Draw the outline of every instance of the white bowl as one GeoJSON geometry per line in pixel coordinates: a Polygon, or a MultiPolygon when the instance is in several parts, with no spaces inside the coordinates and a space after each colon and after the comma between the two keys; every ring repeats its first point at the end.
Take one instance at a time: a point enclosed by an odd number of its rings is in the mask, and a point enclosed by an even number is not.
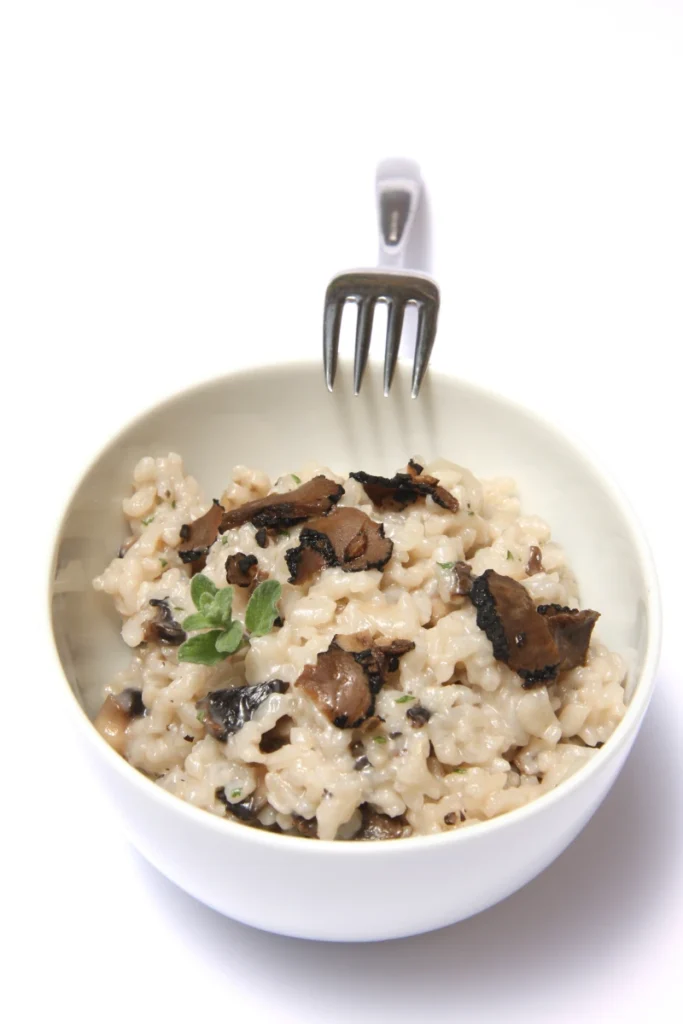
{"type": "Polygon", "coordinates": [[[132,842],[164,875],[204,903],[238,920],[276,933],[325,940],[380,940],[415,934],[461,920],[508,896],[548,866],[578,834],[610,789],[634,741],[652,692],[659,648],[660,612],[655,575],[646,544],[623,498],[569,441],[548,424],[512,403],[447,376],[430,373],[418,401],[411,401],[403,378],[387,400],[381,396],[380,371],[372,367],[360,398],[352,397],[346,367],[334,396],[326,393],[317,361],[229,375],[178,395],[149,411],[121,432],[88,469],[67,509],[59,531],[51,577],[51,609],[55,640],[77,729],[87,745],[91,763],[120,814],[132,842]],[[600,609],[599,638],[628,659],[628,712],[605,747],[570,779],[529,805],[462,831],[381,843],[318,842],[258,831],[195,808],[160,788],[117,756],[90,724],[106,683],[129,659],[110,600],[93,592],[90,580],[107,564],[125,534],[120,500],[129,490],[132,468],[142,455],[178,451],[209,494],[222,492],[233,463],[245,463],[275,474],[310,458],[337,470],[394,471],[412,455],[448,457],[482,476],[505,475],[517,479],[525,509],[546,518],[577,574],[583,605],[600,609]]]}

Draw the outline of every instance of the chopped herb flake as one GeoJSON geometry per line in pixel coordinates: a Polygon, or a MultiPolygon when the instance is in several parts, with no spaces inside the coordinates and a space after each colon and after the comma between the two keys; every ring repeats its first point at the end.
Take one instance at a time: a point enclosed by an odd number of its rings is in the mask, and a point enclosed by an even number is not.
{"type": "Polygon", "coordinates": [[[386,744],[387,740],[386,736],[381,735],[377,735],[373,737],[373,741],[380,744],[386,744]]]}
{"type": "Polygon", "coordinates": [[[395,700],[396,704],[402,704],[417,699],[411,694],[406,694],[395,700]]]}
{"type": "Polygon", "coordinates": [[[177,503],[175,499],[173,499],[171,503],[171,506],[174,510],[176,507],[177,503]]]}
{"type": "Polygon", "coordinates": [[[297,485],[300,485],[302,481],[301,482],[301,478],[297,475],[293,473],[291,474],[290,474],[292,478],[297,485]]]}
{"type": "Polygon", "coordinates": [[[444,570],[449,570],[453,568],[455,564],[454,560],[449,562],[440,562],[436,563],[444,570]]]}
{"type": "Polygon", "coordinates": [[[452,774],[464,774],[466,773],[468,769],[464,768],[456,768],[452,770],[452,774]]]}
{"type": "Polygon", "coordinates": [[[227,545],[228,541],[228,537],[224,534],[221,538],[221,542],[222,546],[223,546],[227,545]]]}
{"type": "Polygon", "coordinates": [[[241,789],[236,789],[231,791],[230,795],[231,799],[238,799],[241,795],[241,789]]]}
{"type": "Polygon", "coordinates": [[[514,558],[513,554],[508,550],[507,553],[507,560],[513,560],[514,558]]]}
{"type": "Polygon", "coordinates": [[[160,558],[160,561],[161,567],[165,569],[168,565],[168,561],[164,558],[160,558]]]}
{"type": "Polygon", "coordinates": [[[474,511],[470,510],[469,512],[468,510],[468,516],[473,516],[475,515],[474,511]]]}
{"type": "Polygon", "coordinates": [[[206,717],[206,711],[202,710],[201,710],[197,712],[197,716],[196,716],[199,721],[199,722],[203,723],[206,717]]]}
{"type": "Polygon", "coordinates": [[[155,517],[156,516],[152,515],[150,516],[142,519],[141,522],[143,526],[148,526],[154,519],[155,517]]]}

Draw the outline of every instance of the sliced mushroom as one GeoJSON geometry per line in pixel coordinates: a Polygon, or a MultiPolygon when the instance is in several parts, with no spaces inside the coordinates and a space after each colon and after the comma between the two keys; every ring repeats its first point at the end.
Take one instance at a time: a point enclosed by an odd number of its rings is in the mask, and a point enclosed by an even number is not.
{"type": "Polygon", "coordinates": [[[258,559],[253,555],[247,555],[240,552],[228,556],[225,565],[227,582],[232,585],[246,588],[252,584],[258,571],[258,559]]]}
{"type": "Polygon", "coordinates": [[[262,527],[255,532],[255,540],[259,547],[263,549],[267,547],[269,538],[268,535],[268,531],[262,527]]]}
{"type": "Polygon", "coordinates": [[[146,625],[144,636],[146,641],[161,642],[176,646],[180,645],[187,639],[187,635],[181,626],[174,618],[167,599],[154,599],[149,600],[150,605],[156,608],[156,617],[146,625]]]}
{"type": "Polygon", "coordinates": [[[413,705],[407,710],[406,714],[413,728],[422,728],[428,722],[432,715],[431,711],[421,705],[413,705]]]}
{"type": "Polygon", "coordinates": [[[391,817],[375,810],[370,804],[366,803],[361,806],[362,816],[362,822],[361,829],[354,835],[354,840],[364,840],[369,841],[395,839],[409,837],[412,833],[412,829],[404,815],[391,817]]]}
{"type": "Polygon", "coordinates": [[[386,674],[397,667],[399,656],[414,648],[414,642],[401,640],[384,641],[385,646],[381,648],[368,632],[346,636],[337,634],[327,650],[319,654],[315,664],[306,666],[295,685],[304,690],[322,712],[339,728],[354,728],[373,717],[375,697],[385,682],[386,674]]]}
{"type": "Polygon", "coordinates": [[[281,494],[270,494],[263,498],[242,505],[223,514],[220,533],[249,521],[258,528],[289,527],[312,517],[327,514],[345,493],[343,487],[320,474],[292,491],[281,494]]]}
{"type": "Polygon", "coordinates": [[[470,564],[464,561],[457,561],[454,566],[455,584],[452,593],[455,596],[465,596],[470,593],[472,585],[472,568],[470,564]]]}
{"type": "Polygon", "coordinates": [[[572,609],[554,604],[540,605],[536,611],[546,619],[559,651],[560,659],[559,671],[569,670],[584,665],[593,629],[601,613],[588,609],[584,610],[572,609]]]}
{"type": "Polygon", "coordinates": [[[284,714],[271,729],[263,733],[259,745],[260,751],[264,753],[272,753],[277,751],[290,742],[290,733],[295,721],[289,716],[284,714]]]}
{"type": "Polygon", "coordinates": [[[316,818],[308,819],[294,813],[292,816],[294,827],[299,834],[307,838],[314,839],[318,838],[318,826],[316,818]]]}
{"type": "Polygon", "coordinates": [[[544,568],[542,562],[542,552],[540,547],[536,545],[531,545],[529,549],[529,554],[526,569],[526,573],[529,577],[544,571],[544,568]]]}
{"type": "Polygon", "coordinates": [[[330,721],[339,728],[353,728],[361,724],[374,710],[375,691],[382,685],[378,674],[370,674],[368,667],[357,660],[360,656],[344,650],[333,640],[328,650],[318,655],[316,663],[306,666],[294,685],[303,690],[330,721]]]}
{"type": "Polygon", "coordinates": [[[127,727],[133,719],[144,714],[145,709],[140,689],[128,688],[115,696],[109,695],[105,700],[93,723],[97,730],[118,753],[123,755],[125,746],[125,735],[127,727]]]}
{"type": "Polygon", "coordinates": [[[183,562],[191,565],[192,574],[199,572],[204,568],[209,550],[217,538],[219,528],[224,512],[223,508],[215,499],[212,507],[201,517],[189,524],[183,525],[180,530],[181,543],[178,549],[178,554],[183,562]]]}
{"type": "Polygon", "coordinates": [[[250,686],[243,686],[212,691],[205,697],[196,702],[196,707],[200,713],[204,713],[204,724],[208,732],[220,741],[225,741],[229,735],[234,734],[251,718],[258,707],[273,693],[285,693],[290,685],[280,680],[273,680],[250,686]]]}
{"type": "Polygon", "coordinates": [[[489,568],[473,582],[470,597],[477,610],[477,624],[485,633],[492,644],[495,658],[509,665],[524,681],[525,686],[551,681],[557,676],[561,657],[547,621],[537,611],[532,599],[522,584],[489,568]]]}
{"type": "Polygon", "coordinates": [[[477,623],[491,641],[496,659],[505,662],[523,679],[525,687],[551,681],[562,671],[584,664],[593,628],[600,614],[591,610],[580,611],[555,605],[541,605],[537,609],[525,588],[512,578],[488,570],[474,581],[470,596],[477,609],[477,623]]]}
{"type": "Polygon", "coordinates": [[[376,522],[359,509],[351,507],[337,508],[328,515],[312,520],[301,530],[298,547],[288,549],[284,555],[290,572],[290,583],[300,583],[308,579],[315,572],[327,566],[338,566],[348,573],[373,568],[382,569],[390,559],[393,549],[393,542],[384,536],[384,526],[376,522]]]}
{"type": "Polygon", "coordinates": [[[235,802],[230,801],[226,793],[225,787],[221,787],[216,789],[215,793],[216,799],[223,803],[229,813],[243,822],[250,823],[256,819],[257,815],[264,805],[264,801],[258,798],[255,792],[248,797],[241,801],[235,802]]]}
{"type": "Polygon", "coordinates": [[[459,509],[459,502],[447,489],[440,485],[438,479],[432,476],[423,474],[423,468],[411,459],[406,473],[397,473],[391,478],[373,475],[361,471],[350,473],[350,477],[360,482],[374,506],[388,510],[402,511],[409,505],[414,503],[422,497],[431,496],[434,502],[446,509],[456,513],[459,509]]]}

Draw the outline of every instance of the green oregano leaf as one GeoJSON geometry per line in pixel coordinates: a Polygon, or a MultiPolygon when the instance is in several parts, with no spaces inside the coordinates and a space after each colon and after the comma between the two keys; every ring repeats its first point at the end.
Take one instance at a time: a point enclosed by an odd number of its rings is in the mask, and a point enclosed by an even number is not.
{"type": "Polygon", "coordinates": [[[454,560],[449,562],[440,562],[436,563],[443,569],[448,570],[452,569],[455,565],[454,560]]]}
{"type": "Polygon", "coordinates": [[[231,799],[234,800],[238,799],[241,795],[241,789],[235,789],[231,791],[230,796],[231,799]]]}
{"type": "Polygon", "coordinates": [[[245,625],[248,632],[253,636],[262,636],[270,632],[278,615],[277,603],[280,598],[282,589],[280,583],[275,580],[266,580],[256,587],[249,601],[245,615],[245,625]]]}
{"type": "MultiPolygon", "coordinates": [[[[184,630],[189,631],[207,628],[212,624],[200,613],[194,613],[184,619],[182,626],[184,630]]],[[[175,609],[179,611],[183,609],[175,609]]]]}
{"type": "Polygon", "coordinates": [[[373,737],[373,741],[376,743],[381,744],[386,744],[387,740],[386,736],[381,735],[377,735],[373,737]]]}
{"type": "Polygon", "coordinates": [[[182,662],[188,662],[210,666],[214,666],[223,660],[228,655],[216,649],[216,643],[221,635],[220,630],[212,630],[208,632],[199,634],[184,642],[178,649],[178,660],[182,662]]]}
{"type": "Polygon", "coordinates": [[[291,474],[290,474],[292,478],[297,485],[300,485],[302,481],[301,482],[301,478],[297,475],[293,473],[291,474]]]}
{"type": "Polygon", "coordinates": [[[508,549],[507,554],[507,560],[513,560],[514,558],[513,554],[508,549]]]}
{"type": "Polygon", "coordinates": [[[141,520],[142,525],[146,527],[147,526],[153,521],[155,517],[154,515],[151,515],[141,520]]]}
{"type": "Polygon", "coordinates": [[[203,594],[200,600],[202,608],[202,613],[211,625],[227,628],[230,624],[233,598],[233,588],[229,586],[219,589],[211,600],[207,602],[203,594]]]}
{"type": "Polygon", "coordinates": [[[200,603],[202,595],[207,594],[213,597],[216,593],[217,589],[214,583],[206,576],[200,573],[195,575],[192,579],[191,586],[191,595],[193,603],[198,610],[202,610],[200,603]]]}
{"type": "Polygon", "coordinates": [[[244,638],[242,624],[238,621],[233,621],[228,628],[220,633],[215,645],[217,651],[226,655],[232,654],[236,652],[240,646],[244,638]]]}
{"type": "Polygon", "coordinates": [[[396,699],[395,703],[399,704],[403,704],[412,701],[416,699],[414,695],[410,694],[406,694],[396,699]]]}

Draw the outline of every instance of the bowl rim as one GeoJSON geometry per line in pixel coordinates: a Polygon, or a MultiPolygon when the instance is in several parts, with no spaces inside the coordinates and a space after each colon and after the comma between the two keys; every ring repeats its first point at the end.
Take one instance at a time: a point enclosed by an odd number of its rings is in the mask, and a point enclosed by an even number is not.
{"type": "MultiPolygon", "coordinates": [[[[474,397],[498,403],[571,448],[589,474],[597,479],[619,509],[627,525],[645,583],[647,628],[645,657],[625,713],[603,748],[555,788],[522,806],[476,823],[471,827],[427,835],[411,836],[399,841],[357,842],[334,840],[307,841],[303,838],[254,828],[199,808],[164,789],[118,754],[97,731],[71,685],[57,647],[53,601],[55,569],[60,542],[75,495],[102,457],[118,444],[126,433],[151,416],[196,393],[263,373],[309,371],[320,373],[319,361],[304,357],[276,363],[256,363],[216,377],[207,377],[148,406],[127,422],[96,451],[71,487],[56,526],[50,548],[46,610],[52,655],[75,727],[95,751],[123,781],[137,789],[141,798],[160,804],[160,810],[174,813],[194,825],[246,844],[253,843],[283,851],[283,843],[300,840],[294,848],[314,857],[339,853],[346,857],[401,856],[420,849],[473,841],[477,836],[499,831],[534,817],[591,781],[605,763],[615,759],[624,747],[629,747],[640,726],[654,689],[661,645],[662,620],[661,597],[653,556],[641,525],[628,499],[607,470],[567,431],[516,400],[439,367],[431,368],[425,383],[435,377],[470,392],[474,397]]],[[[350,366],[350,360],[340,360],[340,368],[350,366]]]]}

